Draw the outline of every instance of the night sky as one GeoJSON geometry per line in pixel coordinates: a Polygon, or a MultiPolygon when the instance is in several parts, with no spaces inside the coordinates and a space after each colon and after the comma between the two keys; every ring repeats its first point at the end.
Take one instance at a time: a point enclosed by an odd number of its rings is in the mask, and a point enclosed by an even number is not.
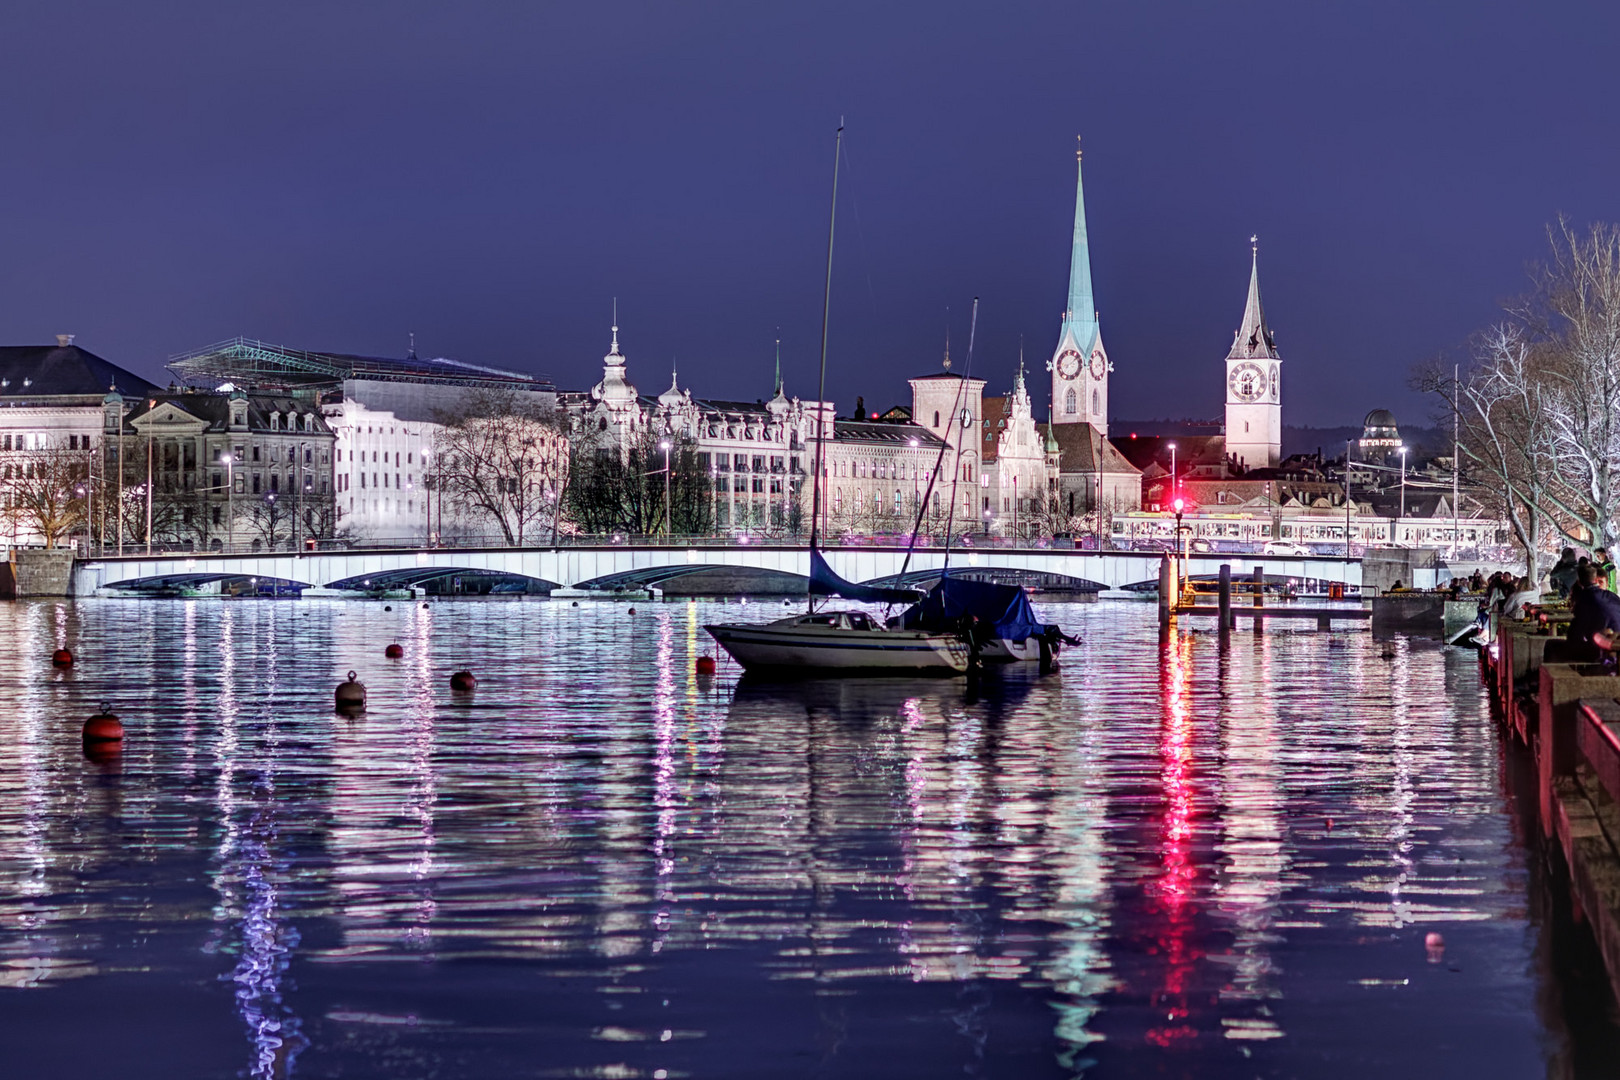
{"type": "Polygon", "coordinates": [[[768,397],[777,327],[790,394],[814,395],[834,128],[846,116],[828,390],[846,412],[860,393],[872,408],[906,400],[905,377],[937,368],[948,320],[955,356],[965,352],[970,301],[982,297],[975,371],[1004,393],[1023,341],[1041,393],[1065,300],[1077,133],[1083,134],[1092,258],[1117,420],[1218,415],[1224,357],[1242,313],[1251,233],[1258,233],[1267,312],[1284,358],[1284,423],[1337,425],[1384,405],[1417,422],[1430,408],[1406,386],[1411,364],[1462,345],[1526,279],[1558,213],[1581,223],[1620,218],[1619,6],[1604,4],[1440,3],[652,4],[431,3],[86,3],[10,0],[1,12],[0,343],[38,343],[62,331],[105,358],[162,381],[169,356],[238,334],[304,348],[403,356],[412,330],[422,353],[547,373],[565,390],[597,381],[615,295],[632,380],[652,394],[668,386],[670,363],[701,397],[768,397]]]}

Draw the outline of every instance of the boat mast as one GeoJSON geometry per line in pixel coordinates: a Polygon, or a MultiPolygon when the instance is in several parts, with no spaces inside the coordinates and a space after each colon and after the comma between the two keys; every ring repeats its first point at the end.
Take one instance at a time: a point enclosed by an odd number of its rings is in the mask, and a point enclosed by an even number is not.
{"type": "MultiPolygon", "coordinates": [[[[831,285],[836,217],[836,199],[843,127],[842,117],[835,137],[835,154],[828,242],[820,358],[820,369],[816,407],[816,449],[812,480],[813,492],[812,525],[810,548],[812,555],[817,549],[822,500],[824,427],[825,384],[831,285]]],[[[808,610],[814,612],[814,593],[807,584],[808,610]]]]}

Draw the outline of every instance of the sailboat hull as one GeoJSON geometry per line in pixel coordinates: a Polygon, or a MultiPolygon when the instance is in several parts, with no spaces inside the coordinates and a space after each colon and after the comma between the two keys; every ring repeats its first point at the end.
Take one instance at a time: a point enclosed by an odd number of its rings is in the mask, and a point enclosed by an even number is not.
{"type": "Polygon", "coordinates": [[[966,644],[959,636],[924,632],[793,625],[795,619],[763,625],[723,624],[706,626],[707,632],[748,671],[810,672],[912,671],[954,674],[966,671],[969,656],[966,644]]]}

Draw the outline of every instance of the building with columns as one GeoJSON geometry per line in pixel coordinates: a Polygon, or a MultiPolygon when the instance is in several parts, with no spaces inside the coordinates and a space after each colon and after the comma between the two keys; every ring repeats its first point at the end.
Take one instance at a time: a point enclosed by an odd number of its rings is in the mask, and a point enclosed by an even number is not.
{"type": "Polygon", "coordinates": [[[1225,452],[1227,460],[1239,470],[1274,468],[1281,462],[1281,446],[1280,359],[1271,330],[1266,323],[1258,281],[1257,238],[1251,236],[1251,276],[1243,318],[1225,362],[1225,452]]]}

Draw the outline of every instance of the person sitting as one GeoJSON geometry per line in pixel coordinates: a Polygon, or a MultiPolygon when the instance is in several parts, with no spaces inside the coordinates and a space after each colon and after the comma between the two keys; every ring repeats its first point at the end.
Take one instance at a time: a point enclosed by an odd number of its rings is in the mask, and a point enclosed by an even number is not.
{"type": "Polygon", "coordinates": [[[1598,583],[1603,587],[1612,592],[1616,591],[1616,566],[1606,548],[1600,547],[1595,549],[1592,561],[1598,583]]]}
{"type": "Polygon", "coordinates": [[[1526,617],[1526,607],[1540,599],[1540,592],[1535,587],[1529,577],[1519,577],[1512,593],[1505,598],[1503,611],[1506,618],[1518,620],[1526,617]]]}
{"type": "Polygon", "coordinates": [[[1577,574],[1576,570],[1577,564],[1574,548],[1566,547],[1548,574],[1548,585],[1560,599],[1567,598],[1576,581],[1577,574]]]}
{"type": "Polygon", "coordinates": [[[1593,568],[1589,565],[1580,569],[1573,594],[1571,619],[1566,633],[1575,662],[1591,662],[1600,658],[1600,651],[1610,648],[1603,642],[1612,642],[1614,634],[1609,632],[1620,631],[1620,597],[1596,584],[1593,568]]]}

